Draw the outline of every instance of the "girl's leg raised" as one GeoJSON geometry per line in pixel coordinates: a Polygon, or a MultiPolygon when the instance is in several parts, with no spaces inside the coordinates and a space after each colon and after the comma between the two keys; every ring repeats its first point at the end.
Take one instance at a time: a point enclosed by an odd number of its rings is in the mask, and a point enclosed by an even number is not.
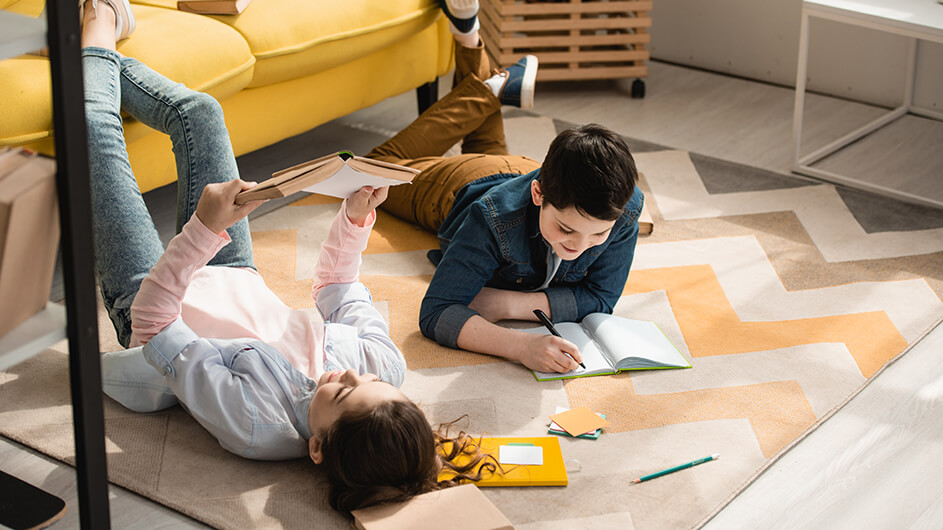
{"type": "MultiPolygon", "coordinates": [[[[210,183],[229,181],[240,177],[221,108],[213,97],[172,81],[133,58],[121,58],[121,108],[143,123],[170,136],[176,161],[178,193],[177,216],[177,231],[179,232],[195,211],[203,188],[210,183]]],[[[224,248],[210,261],[210,265],[253,267],[251,239],[247,220],[243,219],[228,229],[232,242],[224,248]]]]}
{"type": "Polygon", "coordinates": [[[106,48],[90,47],[83,50],[83,62],[89,154],[89,164],[96,263],[104,304],[115,327],[120,344],[127,346],[131,333],[130,307],[143,279],[162,254],[163,248],[128,161],[119,106],[120,101],[119,54],[106,48]]]}

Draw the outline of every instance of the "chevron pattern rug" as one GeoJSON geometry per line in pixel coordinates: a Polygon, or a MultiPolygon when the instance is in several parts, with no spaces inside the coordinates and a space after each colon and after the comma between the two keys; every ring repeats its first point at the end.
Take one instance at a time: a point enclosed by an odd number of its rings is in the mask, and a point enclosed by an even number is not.
{"type": "MultiPolygon", "coordinates": [[[[363,260],[362,275],[411,368],[402,390],[425,410],[433,425],[467,414],[466,430],[496,435],[543,436],[554,408],[584,405],[607,415],[611,423],[598,440],[560,439],[570,472],[568,488],[487,489],[486,493],[519,529],[695,527],[781,451],[852,395],[885,364],[903,352],[943,317],[943,212],[901,203],[632,140],[655,231],[639,241],[636,259],[615,314],[654,321],[692,362],[692,370],[664,371],[538,383],[524,367],[468,352],[445,349],[422,337],[416,323],[420,301],[433,270],[424,253],[436,245],[435,236],[381,213],[363,260]],[[636,485],[632,478],[713,453],[721,453],[719,461],[636,485]]],[[[327,507],[324,477],[306,461],[267,463],[244,460],[227,453],[179,408],[153,415],[134,414],[105,399],[110,480],[213,526],[225,528],[347,528],[350,524],[327,507]]],[[[67,462],[73,458],[66,362],[62,345],[0,375],[0,433],[67,462]]],[[[309,196],[252,220],[256,264],[269,286],[292,307],[314,310],[308,293],[318,249],[339,202],[317,196],[309,196]]],[[[552,136],[570,124],[514,112],[506,120],[511,151],[541,159],[552,136]]],[[[366,145],[353,147],[362,153],[388,133],[365,127],[354,132],[366,145]]],[[[110,325],[102,315],[103,350],[115,346],[110,325]]]]}

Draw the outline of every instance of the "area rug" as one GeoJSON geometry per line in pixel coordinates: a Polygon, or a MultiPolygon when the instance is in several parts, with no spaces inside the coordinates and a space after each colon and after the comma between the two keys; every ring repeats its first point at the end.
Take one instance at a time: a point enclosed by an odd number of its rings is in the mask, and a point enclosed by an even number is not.
{"type": "MultiPolygon", "coordinates": [[[[435,236],[381,213],[364,257],[362,275],[410,366],[402,391],[422,406],[433,425],[469,415],[462,425],[471,432],[507,436],[543,436],[556,407],[586,406],[607,416],[611,423],[598,440],[560,439],[569,474],[568,487],[488,489],[485,493],[519,529],[616,528],[662,529],[694,527],[768,462],[838,405],[943,316],[943,212],[630,140],[640,170],[654,232],[641,239],[629,279],[615,314],[654,321],[691,361],[693,369],[656,371],[540,383],[522,366],[467,352],[443,348],[421,336],[416,322],[419,305],[433,270],[424,253],[436,245],[435,236]],[[722,455],[717,461],[633,486],[632,478],[715,453],[722,455]]],[[[248,461],[228,454],[180,408],[149,415],[131,413],[105,398],[110,480],[216,528],[347,528],[350,523],[327,507],[323,475],[305,460],[274,463],[248,461]]],[[[0,434],[70,463],[74,457],[65,347],[61,345],[0,375],[0,434]]],[[[318,249],[339,202],[312,195],[251,220],[256,264],[269,286],[292,307],[314,310],[308,294],[318,249]]],[[[511,150],[540,159],[554,133],[570,124],[514,112],[507,117],[511,150]]],[[[101,315],[103,351],[117,347],[109,322],[101,315]]],[[[359,132],[369,144],[385,135],[365,125],[359,132]]]]}

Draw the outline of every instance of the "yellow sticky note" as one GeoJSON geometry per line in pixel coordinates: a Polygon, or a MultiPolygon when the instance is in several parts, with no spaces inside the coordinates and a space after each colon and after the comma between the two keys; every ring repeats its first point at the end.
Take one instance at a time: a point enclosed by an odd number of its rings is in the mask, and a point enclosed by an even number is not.
{"type": "Polygon", "coordinates": [[[585,406],[580,406],[558,414],[551,415],[550,419],[572,436],[577,436],[583,433],[592,431],[609,425],[608,421],[600,417],[585,406]]]}

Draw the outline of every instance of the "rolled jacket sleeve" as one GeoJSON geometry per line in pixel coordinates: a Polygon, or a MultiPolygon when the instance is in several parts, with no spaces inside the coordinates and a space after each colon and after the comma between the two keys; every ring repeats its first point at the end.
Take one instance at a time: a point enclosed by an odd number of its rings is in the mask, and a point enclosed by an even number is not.
{"type": "Polygon", "coordinates": [[[420,307],[420,329],[425,336],[447,347],[456,348],[459,333],[467,320],[478,313],[467,307],[492,277],[500,265],[501,252],[490,226],[487,209],[478,203],[469,208],[466,217],[446,248],[441,261],[438,265],[420,307]]]}

